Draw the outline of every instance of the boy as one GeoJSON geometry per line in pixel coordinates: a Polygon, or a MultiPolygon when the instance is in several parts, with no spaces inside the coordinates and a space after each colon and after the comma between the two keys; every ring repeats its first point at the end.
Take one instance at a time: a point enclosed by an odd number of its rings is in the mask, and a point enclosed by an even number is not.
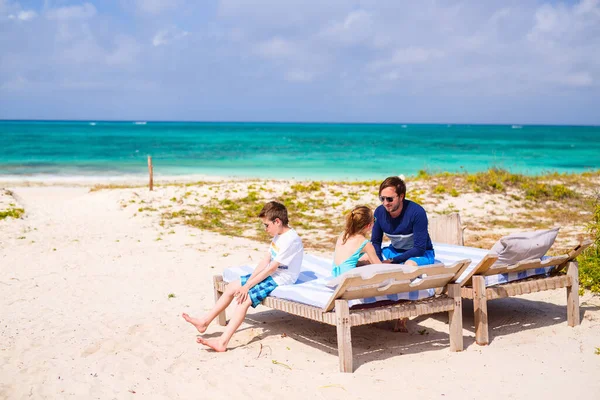
{"type": "Polygon", "coordinates": [[[182,315],[185,320],[195,326],[200,333],[204,333],[212,320],[220,314],[235,298],[237,302],[237,306],[232,317],[225,330],[219,338],[208,340],[201,337],[197,338],[197,342],[209,347],[218,352],[225,352],[232,336],[242,323],[250,306],[254,308],[264,300],[277,286],[294,284],[299,275],[304,251],[302,242],[296,231],[288,226],[288,218],[286,206],[272,200],[264,206],[259,216],[268,234],[273,237],[268,252],[255,269],[250,275],[242,276],[240,280],[228,284],[226,290],[209,313],[200,318],[191,318],[186,312],[182,315]]]}

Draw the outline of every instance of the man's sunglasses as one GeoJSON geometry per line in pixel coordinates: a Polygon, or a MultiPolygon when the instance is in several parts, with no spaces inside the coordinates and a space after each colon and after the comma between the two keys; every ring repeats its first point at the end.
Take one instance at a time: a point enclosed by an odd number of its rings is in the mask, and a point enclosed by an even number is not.
{"type": "Polygon", "coordinates": [[[394,201],[394,199],[398,197],[398,196],[395,197],[381,196],[380,195],[379,200],[383,203],[385,201],[389,202],[390,203],[394,201]]]}

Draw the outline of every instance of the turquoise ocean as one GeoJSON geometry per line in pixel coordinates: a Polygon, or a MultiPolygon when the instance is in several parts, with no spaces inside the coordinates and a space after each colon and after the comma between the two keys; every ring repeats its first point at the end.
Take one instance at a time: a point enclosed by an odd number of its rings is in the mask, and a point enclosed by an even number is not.
{"type": "Polygon", "coordinates": [[[581,172],[600,169],[600,126],[477,125],[280,123],[138,122],[88,121],[6,121],[0,121],[0,178],[66,177],[147,176],[147,156],[152,155],[155,176],[203,175],[247,177],[312,179],[378,179],[391,175],[416,175],[420,169],[432,172],[478,172],[494,167],[507,169],[513,172],[533,175],[549,172],[581,172]]]}

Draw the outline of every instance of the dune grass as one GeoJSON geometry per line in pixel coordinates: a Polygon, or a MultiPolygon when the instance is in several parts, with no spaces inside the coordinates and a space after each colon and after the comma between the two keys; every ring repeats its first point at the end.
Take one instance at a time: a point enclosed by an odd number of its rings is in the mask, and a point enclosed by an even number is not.
{"type": "Polygon", "coordinates": [[[2,220],[8,218],[14,218],[16,219],[21,218],[25,211],[21,208],[8,208],[10,209],[4,211],[0,211],[0,220],[2,220]]]}
{"type": "Polygon", "coordinates": [[[587,289],[594,293],[600,294],[600,198],[596,200],[594,211],[593,219],[588,225],[588,231],[593,235],[594,243],[589,247],[578,257],[580,282],[580,291],[587,289]]]}
{"type": "MultiPolygon", "coordinates": [[[[345,213],[354,206],[364,204],[375,208],[379,203],[377,196],[380,181],[295,181],[289,184],[283,181],[258,179],[241,181],[236,179],[230,182],[212,181],[205,182],[157,184],[155,192],[140,199],[140,191],[122,203],[125,208],[131,203],[139,212],[156,213],[162,218],[159,224],[169,230],[172,224],[180,223],[229,236],[243,237],[264,241],[269,239],[256,215],[268,200],[278,200],[288,207],[291,224],[304,239],[306,248],[331,250],[337,236],[342,230],[345,213]],[[156,204],[161,192],[167,186],[171,189],[161,206],[156,204]]],[[[561,238],[565,242],[583,238],[586,234],[584,227],[590,220],[593,208],[593,194],[600,181],[600,171],[577,174],[562,174],[552,173],[536,176],[527,176],[496,168],[475,174],[459,173],[431,174],[423,170],[416,176],[407,178],[407,198],[424,206],[430,216],[459,211],[467,228],[466,244],[487,248],[508,231],[548,228],[557,225],[562,225],[561,238]],[[467,204],[464,196],[470,196],[467,204]]],[[[106,185],[102,189],[119,188],[115,185],[106,185]]],[[[568,247],[566,243],[557,246],[568,247]]]]}

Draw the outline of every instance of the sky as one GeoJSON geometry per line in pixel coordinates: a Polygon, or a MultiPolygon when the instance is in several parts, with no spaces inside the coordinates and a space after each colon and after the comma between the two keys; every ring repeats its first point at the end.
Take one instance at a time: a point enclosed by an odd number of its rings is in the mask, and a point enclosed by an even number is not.
{"type": "Polygon", "coordinates": [[[563,124],[600,125],[600,0],[565,1],[511,0],[418,1],[384,0],[216,0],[192,1],[180,0],[26,1],[0,0],[0,119],[167,120],[234,121],[563,124]]]}

